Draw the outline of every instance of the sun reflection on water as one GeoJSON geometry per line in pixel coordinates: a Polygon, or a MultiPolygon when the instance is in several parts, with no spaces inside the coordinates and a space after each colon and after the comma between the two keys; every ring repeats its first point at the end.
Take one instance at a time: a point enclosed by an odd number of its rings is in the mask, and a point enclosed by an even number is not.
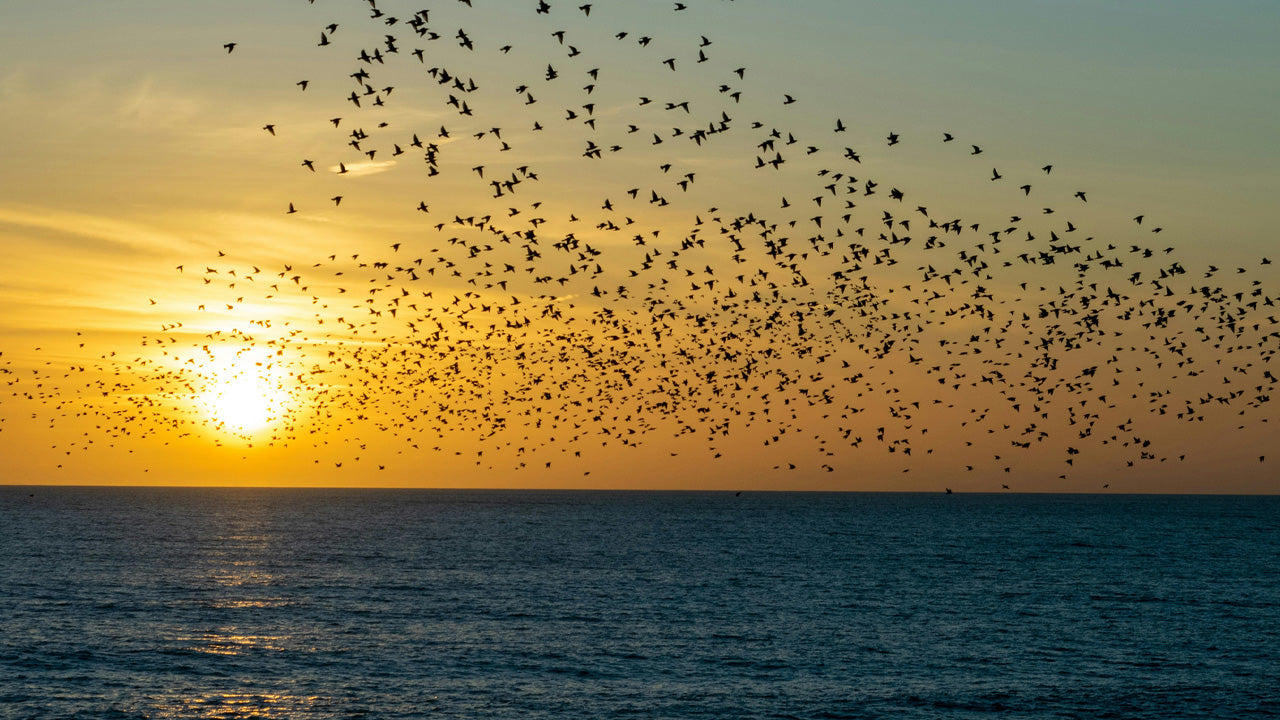
{"type": "Polygon", "coordinates": [[[332,700],[318,696],[305,696],[282,693],[256,692],[208,692],[196,695],[153,702],[149,718],[197,718],[211,720],[234,720],[254,718],[269,720],[304,717],[331,708],[332,700]]]}
{"type": "Polygon", "coordinates": [[[289,650],[288,644],[290,637],[286,635],[269,635],[239,634],[238,628],[226,628],[216,631],[206,632],[190,639],[196,642],[188,649],[194,652],[218,655],[239,655],[254,651],[264,651],[283,652],[289,650]]]}

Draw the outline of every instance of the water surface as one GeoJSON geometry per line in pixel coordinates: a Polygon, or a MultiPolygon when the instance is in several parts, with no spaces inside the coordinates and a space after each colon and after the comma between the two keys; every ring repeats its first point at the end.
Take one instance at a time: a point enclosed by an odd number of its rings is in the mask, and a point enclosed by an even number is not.
{"type": "Polygon", "coordinates": [[[0,717],[165,718],[968,718],[1248,718],[1280,715],[1280,498],[1238,497],[870,494],[33,488],[0,488],[0,717]]]}

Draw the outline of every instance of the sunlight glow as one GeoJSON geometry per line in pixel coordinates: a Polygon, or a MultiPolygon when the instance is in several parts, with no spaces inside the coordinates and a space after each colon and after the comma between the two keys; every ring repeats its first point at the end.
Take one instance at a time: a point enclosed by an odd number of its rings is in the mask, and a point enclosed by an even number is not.
{"type": "Polygon", "coordinates": [[[202,412],[212,422],[215,429],[228,433],[246,436],[273,425],[286,412],[288,396],[271,363],[258,361],[258,353],[242,350],[232,358],[219,359],[208,378],[208,384],[199,397],[202,412]]]}
{"type": "Polygon", "coordinates": [[[251,378],[233,381],[218,391],[212,402],[212,411],[215,419],[233,430],[244,432],[260,429],[271,421],[273,416],[267,385],[259,380],[251,378]]]}

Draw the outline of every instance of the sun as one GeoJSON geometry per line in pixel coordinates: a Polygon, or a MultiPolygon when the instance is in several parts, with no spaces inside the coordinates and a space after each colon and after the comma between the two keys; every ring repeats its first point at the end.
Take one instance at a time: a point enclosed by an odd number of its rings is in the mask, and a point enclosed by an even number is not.
{"type": "Polygon", "coordinates": [[[204,375],[204,386],[195,397],[198,412],[214,430],[239,436],[248,437],[276,423],[286,414],[290,403],[285,380],[279,368],[272,363],[266,353],[249,349],[242,349],[231,356],[215,357],[204,375]]]}
{"type": "Polygon", "coordinates": [[[229,430],[241,433],[256,431],[270,424],[276,415],[274,391],[265,380],[255,377],[240,377],[231,380],[212,390],[210,401],[210,412],[214,420],[229,430]]]}

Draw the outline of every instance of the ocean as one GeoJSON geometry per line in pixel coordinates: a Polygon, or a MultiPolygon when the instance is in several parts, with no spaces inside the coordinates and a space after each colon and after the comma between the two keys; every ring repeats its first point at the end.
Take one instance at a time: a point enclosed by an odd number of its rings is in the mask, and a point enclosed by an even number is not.
{"type": "Polygon", "coordinates": [[[1280,716],[1280,497],[882,494],[2,487],[0,499],[0,718],[1050,718],[1240,718],[1280,716]]]}

